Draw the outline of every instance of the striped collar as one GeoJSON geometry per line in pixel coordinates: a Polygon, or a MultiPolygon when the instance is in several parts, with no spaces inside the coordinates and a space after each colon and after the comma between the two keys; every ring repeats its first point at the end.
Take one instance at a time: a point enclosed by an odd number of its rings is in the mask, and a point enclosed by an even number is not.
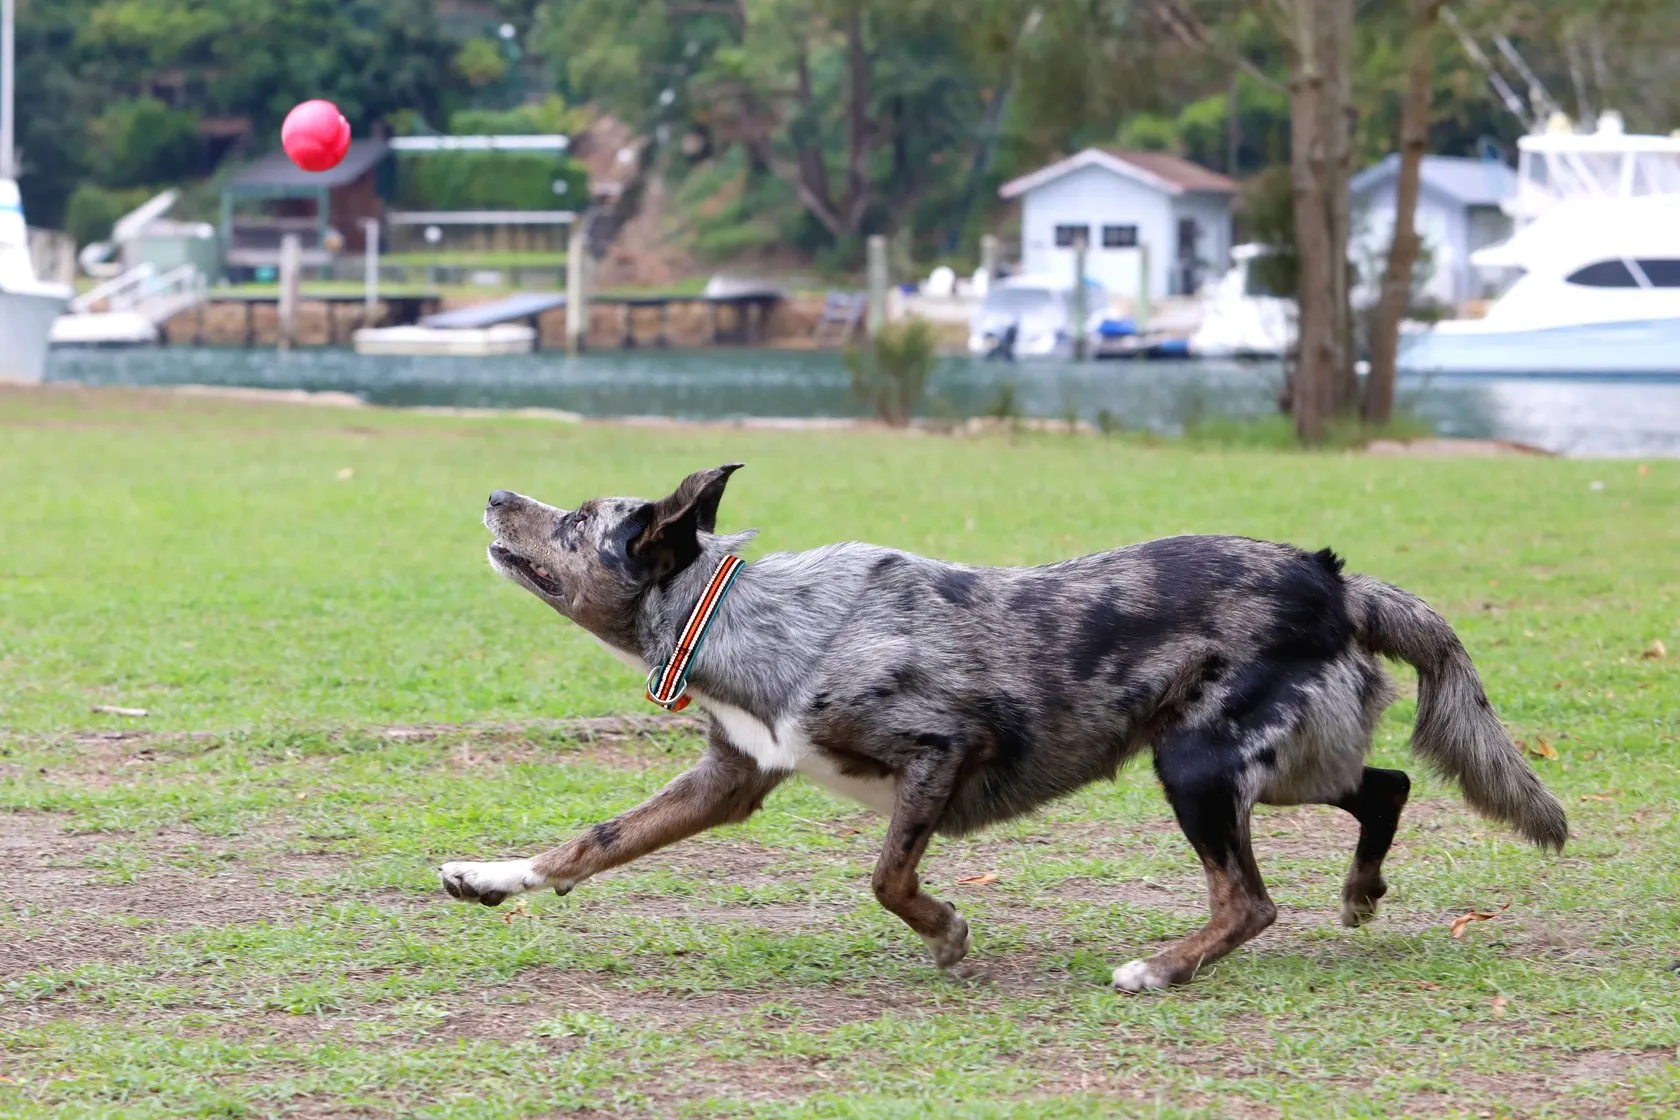
{"type": "Polygon", "coordinates": [[[679,712],[688,706],[690,699],[686,694],[688,672],[699,647],[734,579],[745,564],[739,557],[730,554],[720,563],[681,631],[676,647],[668,660],[650,671],[646,687],[646,699],[671,712],[679,712]]]}

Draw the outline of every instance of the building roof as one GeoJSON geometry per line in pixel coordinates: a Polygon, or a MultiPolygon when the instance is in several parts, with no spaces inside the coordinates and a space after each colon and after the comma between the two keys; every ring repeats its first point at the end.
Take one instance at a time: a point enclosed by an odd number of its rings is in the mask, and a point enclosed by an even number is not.
{"type": "Polygon", "coordinates": [[[999,191],[1001,197],[1009,200],[1084,167],[1097,166],[1170,194],[1197,192],[1235,194],[1240,189],[1234,180],[1169,153],[1139,151],[1092,147],[1004,184],[999,191]]]}
{"type": "MultiPolygon", "coordinates": [[[[1517,179],[1514,171],[1503,162],[1470,158],[1425,155],[1420,171],[1422,183],[1428,188],[1465,206],[1494,206],[1517,193],[1517,179]]],[[[1391,154],[1376,164],[1353,176],[1349,182],[1350,192],[1357,196],[1386,185],[1399,175],[1399,155],[1391,154]]]]}
{"type": "Polygon", "coordinates": [[[263,157],[242,171],[229,182],[229,187],[242,190],[316,188],[336,189],[354,182],[379,163],[390,150],[386,141],[370,139],[352,142],[344,158],[336,167],[324,172],[308,172],[301,169],[283,152],[275,152],[263,157]]]}

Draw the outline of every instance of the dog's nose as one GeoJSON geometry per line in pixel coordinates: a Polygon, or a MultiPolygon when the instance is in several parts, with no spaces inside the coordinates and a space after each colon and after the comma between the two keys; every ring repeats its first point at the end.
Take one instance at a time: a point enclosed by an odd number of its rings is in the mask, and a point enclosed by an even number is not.
{"type": "Polygon", "coordinates": [[[512,503],[516,499],[517,495],[510,491],[498,489],[489,494],[488,505],[492,507],[498,507],[512,503]]]}

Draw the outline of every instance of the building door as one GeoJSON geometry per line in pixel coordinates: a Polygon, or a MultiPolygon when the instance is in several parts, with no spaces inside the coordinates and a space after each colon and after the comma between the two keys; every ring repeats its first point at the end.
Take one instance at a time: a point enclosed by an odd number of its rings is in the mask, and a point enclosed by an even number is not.
{"type": "Polygon", "coordinates": [[[1198,222],[1193,218],[1180,218],[1177,225],[1177,243],[1170,295],[1192,295],[1200,288],[1201,278],[1200,241],[1201,231],[1198,222]]]}

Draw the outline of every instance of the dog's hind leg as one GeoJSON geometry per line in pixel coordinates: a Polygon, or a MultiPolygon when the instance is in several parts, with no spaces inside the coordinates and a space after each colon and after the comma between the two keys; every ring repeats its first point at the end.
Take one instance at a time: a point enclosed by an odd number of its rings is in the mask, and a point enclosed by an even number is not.
{"type": "Polygon", "coordinates": [[[788,775],[760,770],[754,760],[715,736],[698,765],[678,776],[649,800],[591,829],[566,844],[533,858],[488,862],[450,862],[439,868],[444,889],[455,898],[496,906],[511,895],[552,887],[562,895],[587,878],[712,827],[744,820],[759,808],[764,797],[788,775]]]}
{"type": "Polygon", "coordinates": [[[970,943],[968,926],[951,905],[922,891],[916,869],[950,798],[962,759],[960,752],[950,751],[913,759],[897,781],[894,808],[885,840],[871,882],[878,901],[901,919],[923,939],[935,964],[942,969],[955,964],[967,954],[970,943]]]}
{"type": "Polygon", "coordinates": [[[1344,885],[1341,920],[1345,926],[1356,927],[1371,919],[1376,913],[1379,901],[1388,889],[1382,873],[1382,865],[1391,845],[1410,790],[1410,778],[1402,771],[1364,767],[1359,787],[1331,803],[1355,817],[1361,826],[1353,863],[1344,885]]]}
{"type": "Polygon", "coordinates": [[[1242,751],[1237,743],[1202,730],[1179,729],[1163,735],[1156,747],[1156,767],[1179,823],[1203,864],[1209,888],[1211,919],[1202,928],[1147,959],[1132,961],[1114,970],[1114,986],[1131,993],[1187,982],[1204,966],[1215,962],[1272,925],[1277,911],[1267,893],[1252,852],[1249,821],[1252,798],[1242,751]]]}

